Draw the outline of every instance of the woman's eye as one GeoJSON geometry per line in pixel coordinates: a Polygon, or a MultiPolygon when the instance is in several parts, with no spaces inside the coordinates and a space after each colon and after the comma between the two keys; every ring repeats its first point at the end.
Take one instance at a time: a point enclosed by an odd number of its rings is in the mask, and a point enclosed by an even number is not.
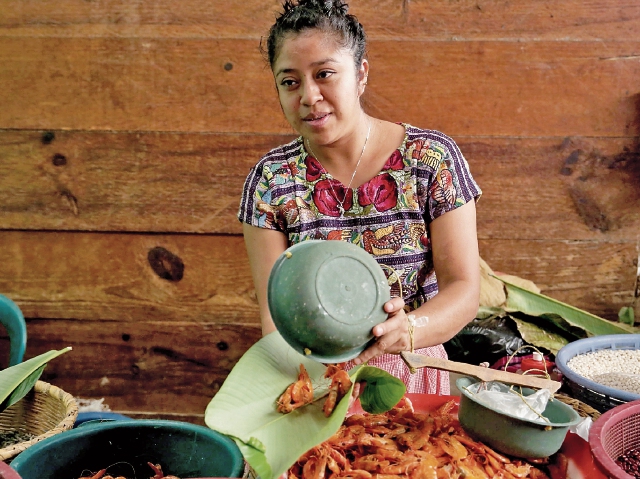
{"type": "Polygon", "coordinates": [[[325,70],[318,72],[318,78],[325,79],[332,75],[334,72],[326,70],[325,70]]]}
{"type": "Polygon", "coordinates": [[[297,83],[295,80],[291,79],[285,79],[280,82],[280,85],[288,89],[290,89],[294,87],[297,83]]]}

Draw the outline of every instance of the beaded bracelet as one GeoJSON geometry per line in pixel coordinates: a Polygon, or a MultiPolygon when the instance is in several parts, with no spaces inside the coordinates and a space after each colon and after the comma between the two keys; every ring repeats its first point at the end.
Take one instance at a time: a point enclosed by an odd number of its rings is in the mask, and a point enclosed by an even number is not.
{"type": "MultiPolygon", "coordinates": [[[[414,333],[416,327],[422,327],[427,325],[429,320],[428,316],[422,316],[416,319],[414,315],[407,315],[408,325],[408,330],[410,338],[410,350],[412,354],[414,351],[414,333]]],[[[411,367],[410,371],[412,374],[416,372],[415,368],[411,367]]]]}

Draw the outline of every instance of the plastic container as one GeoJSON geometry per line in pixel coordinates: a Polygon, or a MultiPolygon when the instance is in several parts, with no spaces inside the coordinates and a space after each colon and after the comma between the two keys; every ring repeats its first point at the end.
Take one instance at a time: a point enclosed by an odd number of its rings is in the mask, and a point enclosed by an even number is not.
{"type": "MultiPolygon", "coordinates": [[[[547,457],[555,453],[560,449],[570,427],[576,425],[581,421],[581,417],[572,407],[558,400],[550,400],[542,415],[548,419],[528,420],[517,417],[508,413],[496,410],[477,401],[474,396],[467,388],[479,381],[475,378],[463,377],[457,380],[456,384],[461,393],[458,415],[461,426],[473,437],[501,452],[506,454],[524,458],[540,458],[547,457]]],[[[524,396],[534,394],[535,390],[522,387],[521,391],[524,396]]]]}
{"type": "Polygon", "coordinates": [[[520,365],[520,369],[523,373],[528,371],[535,370],[551,374],[555,365],[552,361],[547,360],[538,352],[534,352],[531,357],[524,357],[520,365]]]}
{"type": "Polygon", "coordinates": [[[592,425],[589,431],[589,446],[596,463],[609,477],[617,479],[635,479],[632,475],[627,473],[614,462],[620,455],[632,449],[640,447],[640,400],[636,400],[614,408],[601,415],[592,425]]]}
{"type": "Polygon", "coordinates": [[[74,424],[74,427],[77,427],[85,423],[92,421],[105,421],[128,420],[134,420],[127,416],[121,414],[108,411],[100,411],[98,412],[83,412],[79,413],[74,424]]]}
{"type": "Polygon", "coordinates": [[[18,455],[11,464],[23,479],[45,479],[78,478],[90,471],[94,472],[107,467],[107,472],[114,477],[119,476],[145,478],[154,476],[147,462],[161,465],[165,475],[175,475],[179,477],[242,477],[244,462],[240,450],[230,438],[206,427],[178,421],[158,420],[132,420],[86,423],[76,428],[44,440],[18,455]]]}
{"type": "Polygon", "coordinates": [[[605,349],[623,350],[628,349],[640,349],[640,334],[616,334],[599,336],[577,340],[561,348],[556,356],[556,366],[562,373],[564,383],[570,391],[572,396],[591,406],[600,412],[604,412],[628,402],[640,399],[640,395],[606,386],[586,378],[573,371],[567,364],[572,357],[605,349]]]}
{"type": "Polygon", "coordinates": [[[7,464],[1,461],[0,462],[0,479],[21,479],[21,478],[17,472],[11,467],[7,464]]]}
{"type": "Polygon", "coordinates": [[[516,367],[515,372],[521,374],[527,374],[535,376],[544,376],[548,375],[549,379],[561,382],[562,376],[558,369],[555,367],[555,363],[535,350],[532,355],[522,356],[520,362],[516,367]]]}
{"type": "Polygon", "coordinates": [[[26,347],[27,336],[26,325],[22,312],[16,304],[10,299],[4,295],[0,295],[0,322],[7,330],[10,341],[10,345],[9,366],[13,366],[22,362],[26,347]]]}
{"type": "Polygon", "coordinates": [[[268,302],[271,315],[277,329],[288,344],[298,352],[320,362],[333,363],[346,361],[359,355],[373,338],[372,327],[386,320],[387,316],[383,309],[384,303],[390,299],[390,289],[384,272],[372,256],[358,246],[344,241],[322,240],[308,240],[289,247],[275,262],[268,281],[268,302]]]}

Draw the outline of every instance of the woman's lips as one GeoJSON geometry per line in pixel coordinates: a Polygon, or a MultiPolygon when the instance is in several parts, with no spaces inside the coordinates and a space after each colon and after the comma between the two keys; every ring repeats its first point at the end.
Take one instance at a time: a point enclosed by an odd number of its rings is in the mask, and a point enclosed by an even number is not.
{"type": "Polygon", "coordinates": [[[311,116],[303,119],[306,123],[313,127],[320,127],[324,125],[328,120],[330,116],[329,112],[324,114],[311,116]]]}

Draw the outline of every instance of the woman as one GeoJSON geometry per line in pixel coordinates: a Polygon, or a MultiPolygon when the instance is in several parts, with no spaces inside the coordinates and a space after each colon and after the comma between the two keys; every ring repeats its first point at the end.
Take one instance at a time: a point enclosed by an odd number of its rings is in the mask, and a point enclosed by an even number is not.
{"type": "Polygon", "coordinates": [[[300,137],[267,153],[250,172],[246,181],[239,212],[260,309],[263,335],[276,330],[267,305],[267,283],[273,263],[290,245],[309,239],[344,240],[360,245],[382,264],[390,266],[400,278],[402,297],[392,297],[384,306],[389,318],[372,329],[377,341],[349,363],[348,367],[367,362],[402,378],[411,393],[449,394],[448,373],[423,368],[412,375],[398,354],[415,346],[416,352],[437,357],[447,357],[443,345],[477,314],[479,295],[479,263],[474,204],[481,194],[456,143],[442,133],[371,117],[361,107],[361,97],[366,88],[369,71],[364,30],[342,0],[286,0],[283,11],[269,31],[267,52],[283,114],[300,137]]]}

